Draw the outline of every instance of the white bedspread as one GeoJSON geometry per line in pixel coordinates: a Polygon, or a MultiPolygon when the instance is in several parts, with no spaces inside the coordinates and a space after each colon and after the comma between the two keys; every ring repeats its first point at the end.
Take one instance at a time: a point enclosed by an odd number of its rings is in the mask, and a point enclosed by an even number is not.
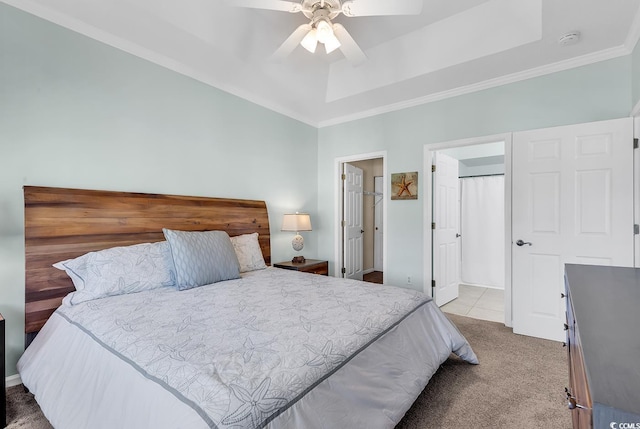
{"type": "Polygon", "coordinates": [[[169,288],[101,299],[58,310],[19,362],[20,375],[56,428],[101,427],[187,427],[192,428],[333,427],[346,424],[370,427],[394,427],[441,363],[454,351],[472,364],[478,361],[466,341],[427,296],[415,291],[271,268],[246,274],[243,278],[179,292],[169,288]]]}

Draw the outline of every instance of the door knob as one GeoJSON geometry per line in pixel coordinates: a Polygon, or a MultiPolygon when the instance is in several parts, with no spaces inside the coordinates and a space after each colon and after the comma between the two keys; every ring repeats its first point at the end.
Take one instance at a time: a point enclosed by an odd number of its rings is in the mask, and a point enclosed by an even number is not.
{"type": "Polygon", "coordinates": [[[360,233],[364,233],[365,231],[361,229],[360,233]]]}
{"type": "Polygon", "coordinates": [[[533,244],[530,242],[524,242],[524,241],[520,239],[516,241],[516,243],[518,246],[522,246],[526,244],[527,245],[531,246],[533,244]]]}
{"type": "Polygon", "coordinates": [[[456,233],[456,238],[458,238],[462,236],[458,233],[456,233]]]}

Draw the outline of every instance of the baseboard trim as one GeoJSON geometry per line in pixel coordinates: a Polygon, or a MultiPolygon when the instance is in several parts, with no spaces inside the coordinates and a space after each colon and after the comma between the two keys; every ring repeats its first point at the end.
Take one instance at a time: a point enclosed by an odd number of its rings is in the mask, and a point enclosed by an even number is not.
{"type": "Polygon", "coordinates": [[[22,384],[21,378],[19,374],[17,374],[6,377],[5,381],[6,383],[6,387],[11,387],[16,386],[22,384]]]}
{"type": "Polygon", "coordinates": [[[460,285],[464,285],[474,287],[484,288],[488,289],[503,290],[504,292],[504,287],[501,287],[492,285],[476,284],[474,283],[460,282],[460,285]]]}
{"type": "Polygon", "coordinates": [[[373,268],[371,268],[369,269],[363,270],[363,275],[365,275],[371,273],[375,271],[373,268]]]}

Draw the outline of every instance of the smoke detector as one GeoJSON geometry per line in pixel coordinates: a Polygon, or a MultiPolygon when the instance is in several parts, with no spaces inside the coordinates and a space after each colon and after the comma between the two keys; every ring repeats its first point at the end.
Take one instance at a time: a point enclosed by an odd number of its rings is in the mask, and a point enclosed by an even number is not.
{"type": "Polygon", "coordinates": [[[558,43],[562,46],[572,45],[577,43],[580,41],[580,37],[581,35],[579,31],[570,31],[563,35],[558,39],[558,43]]]}

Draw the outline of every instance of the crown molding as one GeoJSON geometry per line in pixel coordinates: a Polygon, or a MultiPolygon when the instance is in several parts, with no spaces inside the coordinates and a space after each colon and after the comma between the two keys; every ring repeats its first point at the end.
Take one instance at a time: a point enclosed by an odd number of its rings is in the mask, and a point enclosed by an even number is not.
{"type": "Polygon", "coordinates": [[[315,128],[323,128],[434,102],[550,74],[631,54],[640,39],[640,8],[636,13],[632,25],[623,45],[543,66],[465,86],[375,108],[321,121],[314,120],[282,105],[257,96],[251,92],[215,79],[182,63],[106,32],[29,0],[0,0],[4,3],[88,37],[208,85],[243,99],[274,112],[288,117],[315,128]]]}
{"type": "Polygon", "coordinates": [[[485,81],[440,92],[417,98],[372,109],[319,122],[318,129],[366,118],[434,102],[458,96],[493,88],[530,79],[603,61],[627,55],[632,52],[625,45],[620,46],[588,54],[551,64],[491,79],[485,81]]]}
{"type": "Polygon", "coordinates": [[[228,93],[275,112],[311,126],[317,128],[317,122],[306,117],[293,110],[285,108],[281,105],[257,96],[251,92],[222,81],[214,79],[207,74],[194,69],[182,63],[90,25],[61,13],[54,11],[35,2],[27,0],[1,0],[2,2],[28,13],[105,44],[140,58],[228,93]]]}
{"type": "Polygon", "coordinates": [[[640,7],[635,16],[624,44],[631,54],[640,39],[640,7]]]}
{"type": "MultiPolygon", "coordinates": [[[[421,105],[500,86],[550,74],[631,54],[640,39],[640,7],[636,13],[628,34],[623,45],[592,53],[540,67],[488,80],[474,84],[417,98],[372,109],[318,122],[317,127],[322,128],[340,124],[421,105]]],[[[640,114],[640,103],[634,107],[635,114],[640,114]]]]}

